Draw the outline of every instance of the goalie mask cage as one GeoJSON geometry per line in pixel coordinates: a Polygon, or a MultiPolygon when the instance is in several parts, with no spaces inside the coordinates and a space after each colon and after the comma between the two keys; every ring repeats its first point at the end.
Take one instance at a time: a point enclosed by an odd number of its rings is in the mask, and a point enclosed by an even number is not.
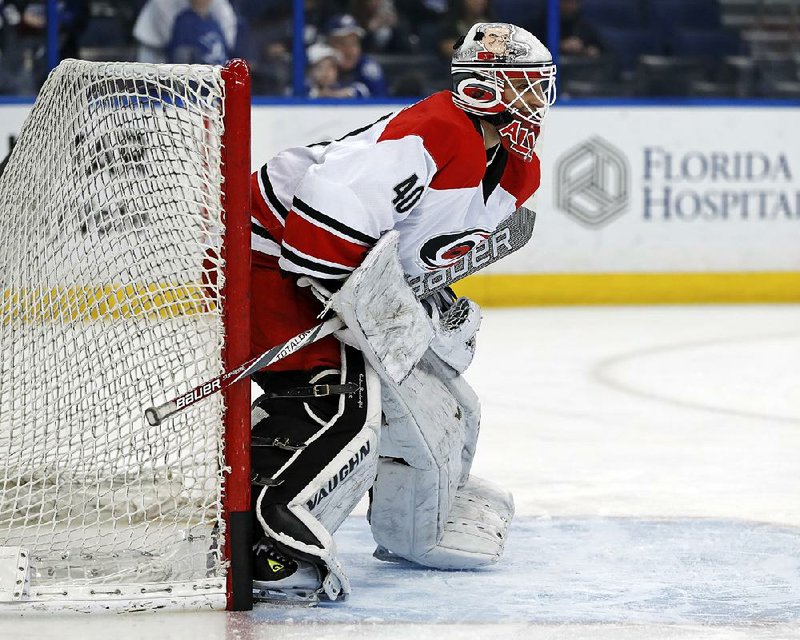
{"type": "Polygon", "coordinates": [[[62,61],[43,86],[0,180],[0,539],[0,608],[57,608],[213,606],[243,609],[250,607],[249,382],[240,383],[155,428],[145,421],[144,408],[187,391],[249,357],[249,251],[250,97],[247,64],[237,60],[224,67],[62,61]]]}

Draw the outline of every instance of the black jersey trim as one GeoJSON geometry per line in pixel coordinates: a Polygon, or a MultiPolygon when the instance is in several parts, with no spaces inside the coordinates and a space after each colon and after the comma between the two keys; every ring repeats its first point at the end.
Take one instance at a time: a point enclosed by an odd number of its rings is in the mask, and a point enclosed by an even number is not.
{"type": "Polygon", "coordinates": [[[366,131],[377,124],[391,117],[394,113],[392,112],[382,116],[374,122],[349,132],[341,137],[334,140],[322,141],[308,145],[309,148],[317,146],[328,146],[334,142],[340,142],[346,139],[346,138],[358,135],[366,131]]]}
{"type": "Polygon", "coordinates": [[[346,277],[353,271],[348,269],[333,267],[299,255],[283,244],[281,247],[281,257],[303,269],[316,272],[331,277],[346,277]]]}
{"type": "MultiPolygon", "coordinates": [[[[482,182],[482,188],[484,203],[486,203],[491,195],[499,184],[505,170],[508,159],[508,151],[502,146],[500,142],[496,146],[486,150],[487,158],[487,162],[489,159],[489,153],[495,154],[487,164],[482,182]]],[[[470,114],[466,114],[480,136],[485,140],[483,128],[479,118],[470,114]]]]}
{"type": "Polygon", "coordinates": [[[293,207],[303,213],[310,218],[336,231],[341,234],[359,242],[372,246],[377,242],[377,239],[354,229],[335,219],[328,216],[317,210],[295,196],[293,200],[293,207]]]}
{"type": "MultiPolygon", "coordinates": [[[[500,183],[506,167],[508,159],[508,151],[498,142],[494,156],[489,164],[486,168],[484,176],[482,180],[482,187],[484,202],[486,203],[491,195],[500,183]]],[[[488,149],[486,154],[491,153],[492,149],[488,149]]]]}
{"type": "Polygon", "coordinates": [[[269,202],[269,203],[277,214],[285,221],[288,214],[288,209],[282,205],[275,192],[267,172],[267,166],[265,163],[260,170],[260,177],[263,188],[269,202]]]}
{"type": "Polygon", "coordinates": [[[269,240],[278,244],[277,240],[272,235],[265,227],[256,224],[252,224],[251,227],[252,233],[262,238],[269,240]]]}
{"type": "Polygon", "coordinates": [[[479,118],[472,114],[465,112],[465,114],[468,118],[479,135],[484,139],[484,132],[479,118]]]}

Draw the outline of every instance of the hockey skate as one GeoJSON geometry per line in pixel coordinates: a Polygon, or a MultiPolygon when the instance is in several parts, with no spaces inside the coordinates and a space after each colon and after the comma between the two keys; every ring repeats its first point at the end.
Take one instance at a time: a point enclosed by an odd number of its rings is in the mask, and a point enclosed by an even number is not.
{"type": "Polygon", "coordinates": [[[269,539],[263,538],[254,545],[253,552],[254,565],[253,598],[254,602],[272,604],[310,606],[318,604],[322,587],[322,577],[318,566],[303,560],[290,558],[279,551],[269,539]]]}

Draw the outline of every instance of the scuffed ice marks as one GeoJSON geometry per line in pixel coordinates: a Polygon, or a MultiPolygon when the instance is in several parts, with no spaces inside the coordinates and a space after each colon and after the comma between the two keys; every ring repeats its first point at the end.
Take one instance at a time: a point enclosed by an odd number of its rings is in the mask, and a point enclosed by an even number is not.
{"type": "Polygon", "coordinates": [[[578,624],[615,623],[709,625],[768,625],[800,622],[800,529],[747,522],[687,519],[651,521],[625,518],[533,519],[514,521],[504,558],[495,566],[479,570],[442,572],[409,565],[379,562],[369,555],[373,545],[368,527],[362,519],[350,517],[335,536],[353,584],[353,594],[346,603],[323,604],[314,609],[259,608],[251,615],[267,620],[321,623],[384,622],[467,624],[525,623],[578,624]]]}

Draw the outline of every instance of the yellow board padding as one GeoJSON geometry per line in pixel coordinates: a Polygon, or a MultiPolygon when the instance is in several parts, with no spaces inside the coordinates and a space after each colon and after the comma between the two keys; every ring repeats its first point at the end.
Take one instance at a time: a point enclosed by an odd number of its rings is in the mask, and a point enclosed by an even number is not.
{"type": "MultiPolygon", "coordinates": [[[[583,274],[504,274],[474,275],[454,285],[458,294],[470,297],[483,306],[518,306],[608,304],[643,304],[800,302],[800,272],[732,272],[728,273],[633,273],[583,274]]],[[[0,300],[0,317],[3,323],[20,322],[28,323],[131,319],[167,319],[216,312],[216,304],[200,284],[173,285],[162,283],[59,287],[32,289],[5,289],[0,300]]]]}
{"type": "Polygon", "coordinates": [[[215,312],[216,302],[206,294],[202,285],[196,284],[175,285],[163,283],[144,284],[112,284],[97,286],[76,286],[26,289],[22,288],[3,290],[0,300],[0,317],[5,325],[14,322],[31,323],[129,319],[166,319],[215,312]]]}
{"type": "Polygon", "coordinates": [[[666,273],[543,274],[498,274],[474,275],[456,284],[454,288],[459,295],[470,297],[482,306],[588,305],[593,304],[655,304],[800,302],[800,272],[769,272],[666,273]]]}

